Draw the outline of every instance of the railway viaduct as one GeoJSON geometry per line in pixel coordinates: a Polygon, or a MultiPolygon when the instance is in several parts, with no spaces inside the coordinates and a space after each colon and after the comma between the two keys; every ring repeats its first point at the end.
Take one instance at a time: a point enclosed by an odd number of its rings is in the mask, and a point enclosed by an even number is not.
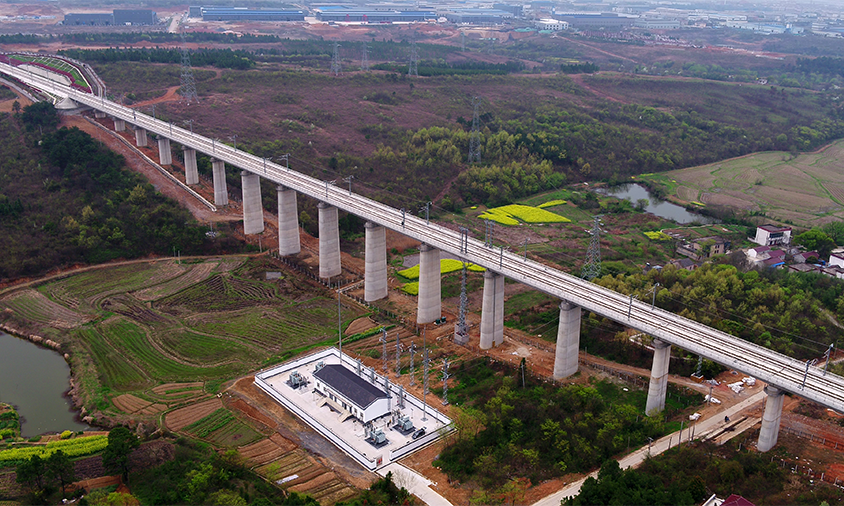
{"type": "Polygon", "coordinates": [[[486,350],[503,342],[504,296],[505,276],[560,299],[560,319],[553,376],[559,380],[577,372],[581,308],[653,336],[655,352],[645,412],[652,414],[664,410],[671,345],[676,346],[766,382],[767,399],[757,448],[764,453],[777,443],[784,393],[792,393],[844,413],[844,378],[786,356],[552,268],[472,238],[331,184],[237,149],[92,94],[70,87],[24,65],[0,64],[0,71],[50,96],[60,105],[90,107],[101,119],[110,115],[118,132],[132,126],[138,147],[148,144],[147,132],[157,134],[160,164],[171,164],[171,140],[183,146],[187,185],[198,183],[196,151],[212,156],[215,205],[227,205],[224,163],[241,169],[244,233],[257,234],[264,230],[260,186],[260,177],[277,184],[279,255],[292,255],[300,252],[296,195],[300,193],[319,200],[319,277],[328,278],[341,274],[338,208],[365,219],[365,300],[372,301],[387,297],[386,228],[421,241],[417,323],[430,323],[441,317],[439,257],[442,250],[485,268],[480,347],[486,350]]]}

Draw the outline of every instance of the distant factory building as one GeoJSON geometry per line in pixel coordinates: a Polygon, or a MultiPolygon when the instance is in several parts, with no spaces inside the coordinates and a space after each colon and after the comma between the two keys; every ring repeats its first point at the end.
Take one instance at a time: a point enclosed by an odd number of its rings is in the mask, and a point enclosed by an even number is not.
{"type": "Polygon", "coordinates": [[[91,25],[95,26],[110,25],[114,25],[114,18],[112,13],[69,13],[64,16],[63,24],[71,26],[74,25],[91,25]]]}
{"type": "Polygon", "coordinates": [[[619,29],[631,26],[637,18],[633,17],[621,16],[615,13],[599,13],[595,12],[591,13],[579,12],[572,13],[562,12],[555,12],[554,18],[559,20],[568,22],[570,26],[577,28],[596,28],[619,29]]]}
{"type": "Polygon", "coordinates": [[[637,19],[632,25],[636,27],[646,29],[678,29],[681,27],[681,23],[675,20],[657,19],[637,19]]]}
{"type": "Polygon", "coordinates": [[[512,13],[507,11],[495,9],[452,9],[442,15],[450,22],[458,24],[500,24],[514,17],[512,13]]]}
{"type": "Polygon", "coordinates": [[[326,6],[314,10],[318,20],[329,22],[346,22],[379,23],[411,22],[424,21],[430,19],[436,19],[436,13],[432,11],[407,11],[387,10],[383,11],[351,9],[340,6],[326,6]]]}
{"type": "Polygon", "coordinates": [[[564,30],[568,28],[568,24],[567,22],[554,19],[542,19],[537,21],[535,25],[539,30],[558,31],[564,30]]]}
{"type": "Polygon", "coordinates": [[[146,9],[134,9],[130,10],[116,9],[113,12],[114,20],[114,24],[119,25],[152,25],[157,23],[157,16],[154,11],[146,9]]]}
{"type": "Polygon", "coordinates": [[[325,365],[314,372],[315,385],[314,390],[329,399],[337,408],[344,410],[365,424],[390,412],[390,400],[386,391],[360,377],[352,371],[341,365],[325,365]]]}
{"type": "Polygon", "coordinates": [[[304,21],[305,13],[300,10],[253,9],[233,7],[199,7],[201,16],[204,21],[304,21]]]}
{"type": "Polygon", "coordinates": [[[515,17],[523,17],[524,13],[524,6],[520,4],[516,5],[500,3],[494,3],[492,8],[499,10],[509,12],[515,17]]]}
{"type": "Polygon", "coordinates": [[[64,25],[152,25],[158,22],[156,12],[146,9],[130,10],[116,9],[111,13],[70,13],[66,14],[63,22],[64,25]]]}

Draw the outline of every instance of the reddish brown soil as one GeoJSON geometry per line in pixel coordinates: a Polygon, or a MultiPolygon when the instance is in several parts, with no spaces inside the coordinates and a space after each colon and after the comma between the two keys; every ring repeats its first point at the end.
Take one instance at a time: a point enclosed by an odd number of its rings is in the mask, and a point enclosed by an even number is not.
{"type": "Polygon", "coordinates": [[[178,409],[169,413],[165,417],[165,424],[171,430],[176,431],[180,430],[186,426],[199,420],[212,413],[217,409],[221,408],[222,404],[219,399],[215,398],[209,400],[178,409]]]}

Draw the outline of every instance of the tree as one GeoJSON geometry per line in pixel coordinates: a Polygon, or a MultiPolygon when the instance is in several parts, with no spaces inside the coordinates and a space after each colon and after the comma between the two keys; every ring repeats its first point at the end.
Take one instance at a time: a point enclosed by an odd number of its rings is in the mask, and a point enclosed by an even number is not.
{"type": "Polygon", "coordinates": [[[58,115],[52,103],[47,101],[32,104],[25,107],[21,117],[23,122],[26,126],[27,130],[31,131],[35,130],[39,127],[43,127],[53,129],[57,127],[58,123],[58,115]]]}
{"type": "Polygon", "coordinates": [[[844,222],[832,222],[822,225],[821,230],[825,233],[834,241],[836,245],[844,245],[844,222]]]}
{"type": "Polygon", "coordinates": [[[129,457],[133,450],[139,446],[138,437],[127,428],[122,426],[111,430],[108,436],[108,444],[102,455],[102,462],[105,469],[110,472],[122,474],[124,482],[128,481],[129,465],[129,457]]]}
{"type": "Polygon", "coordinates": [[[835,246],[835,242],[824,232],[818,228],[814,228],[795,237],[794,242],[796,244],[801,245],[810,251],[817,251],[822,259],[823,258],[827,257],[835,246]]]}
{"type": "Polygon", "coordinates": [[[649,206],[650,202],[648,199],[638,199],[636,202],[636,208],[639,212],[643,211],[649,206]]]}
{"type": "Polygon", "coordinates": [[[66,484],[73,482],[75,478],[74,464],[66,454],[59,450],[49,456],[46,460],[46,465],[49,475],[58,480],[61,485],[62,493],[64,494],[66,484]]]}
{"type": "Polygon", "coordinates": [[[21,106],[19,101],[15,100],[12,105],[13,112],[14,112],[16,116],[20,114],[21,110],[21,106]]]}
{"type": "Polygon", "coordinates": [[[25,460],[19,463],[16,468],[16,482],[22,484],[28,485],[34,492],[39,492],[43,490],[43,479],[47,471],[45,461],[38,455],[33,455],[29,461],[25,460]]]}

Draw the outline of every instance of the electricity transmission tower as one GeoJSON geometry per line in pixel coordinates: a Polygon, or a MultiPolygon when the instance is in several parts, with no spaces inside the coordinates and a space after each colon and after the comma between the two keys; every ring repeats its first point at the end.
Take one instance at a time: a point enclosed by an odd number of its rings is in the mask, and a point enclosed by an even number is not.
{"type": "Polygon", "coordinates": [[[470,136],[470,145],[468,159],[468,163],[480,163],[481,159],[480,145],[479,118],[479,113],[480,97],[473,97],[473,119],[472,128],[470,136]]]}
{"type": "Polygon", "coordinates": [[[331,73],[338,77],[342,70],[340,57],[339,54],[339,44],[336,42],[334,42],[333,51],[333,56],[331,66],[331,73]]]}
{"type": "Polygon", "coordinates": [[[600,242],[599,238],[601,221],[600,220],[600,215],[595,215],[594,220],[593,227],[591,231],[591,240],[587,252],[586,260],[582,269],[581,277],[586,280],[591,280],[600,275],[601,271],[601,265],[600,242]]]}
{"type": "Polygon", "coordinates": [[[386,329],[382,329],[382,335],[379,340],[383,345],[382,355],[383,363],[383,369],[385,377],[386,377],[388,370],[387,344],[387,334],[386,329]]]}
{"type": "Polygon", "coordinates": [[[417,348],[416,344],[412,343],[409,349],[410,355],[410,363],[409,367],[410,381],[411,386],[415,385],[414,366],[414,356],[416,352],[417,348]]]}
{"type": "Polygon", "coordinates": [[[418,54],[415,36],[415,32],[411,42],[411,47],[409,60],[408,75],[409,77],[413,76],[418,77],[418,54]]]}
{"type": "Polygon", "coordinates": [[[448,400],[447,396],[448,392],[448,380],[449,376],[448,371],[448,366],[449,366],[447,357],[445,358],[443,368],[443,402],[442,400],[443,405],[448,405],[448,400]]]}
{"type": "Polygon", "coordinates": [[[468,298],[466,292],[467,270],[467,264],[464,260],[462,270],[461,285],[460,302],[458,316],[458,320],[455,326],[454,342],[457,344],[464,345],[468,344],[469,338],[468,326],[466,322],[466,314],[468,303],[468,298]]]}
{"type": "Polygon", "coordinates": [[[366,41],[364,41],[363,44],[362,56],[361,63],[361,67],[360,67],[362,71],[370,71],[370,65],[368,55],[368,46],[366,41]]]}
{"type": "Polygon", "coordinates": [[[400,334],[397,330],[396,337],[396,375],[397,377],[401,376],[401,365],[400,363],[401,353],[400,334]]]}
{"type": "Polygon", "coordinates": [[[189,51],[186,46],[186,41],[184,25],[180,25],[181,49],[181,65],[180,86],[181,102],[189,104],[198,102],[198,98],[192,68],[189,51]]]}
{"type": "Polygon", "coordinates": [[[429,348],[425,347],[424,352],[424,358],[423,362],[424,366],[423,373],[423,416],[422,421],[427,421],[426,415],[427,413],[427,409],[426,396],[428,392],[428,378],[429,364],[428,349],[429,348]]]}

